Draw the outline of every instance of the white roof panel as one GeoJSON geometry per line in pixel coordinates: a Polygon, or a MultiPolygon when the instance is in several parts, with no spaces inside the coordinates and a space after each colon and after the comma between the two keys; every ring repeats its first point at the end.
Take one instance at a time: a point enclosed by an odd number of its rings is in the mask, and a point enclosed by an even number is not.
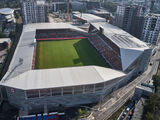
{"type": "Polygon", "coordinates": [[[0,38],[0,43],[6,42],[9,43],[11,41],[10,38],[0,38]]]}
{"type": "Polygon", "coordinates": [[[99,22],[95,23],[90,23],[94,26],[95,26],[99,31],[100,27],[104,29],[104,35],[114,43],[121,48],[135,48],[140,49],[138,48],[148,49],[148,46],[142,41],[141,41],[128,33],[121,29],[106,22],[99,22]]]}
{"type": "Polygon", "coordinates": [[[121,55],[121,57],[122,61],[121,59],[122,63],[122,68],[124,72],[138,57],[143,53],[143,49],[141,50],[127,49],[120,48],[122,49],[120,49],[121,55]]]}
{"type": "Polygon", "coordinates": [[[16,88],[28,90],[29,89],[37,89],[50,88],[59,87],[74,86],[83,85],[100,83],[102,82],[109,81],[116,78],[123,77],[127,75],[122,72],[114,70],[107,68],[100,67],[96,66],[86,66],[84,67],[75,67],[61,68],[51,69],[35,70],[31,70],[24,73],[20,75],[0,83],[2,85],[16,88]]]}
{"type": "Polygon", "coordinates": [[[106,22],[106,19],[105,18],[101,18],[101,17],[91,14],[85,13],[77,13],[79,14],[74,14],[74,16],[75,16],[88,22],[88,23],[95,22],[106,22]]]}

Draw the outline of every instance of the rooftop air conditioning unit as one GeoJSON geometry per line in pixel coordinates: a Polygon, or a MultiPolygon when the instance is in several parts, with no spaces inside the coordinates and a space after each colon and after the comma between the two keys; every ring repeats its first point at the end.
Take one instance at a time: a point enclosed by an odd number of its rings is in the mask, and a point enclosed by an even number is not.
{"type": "Polygon", "coordinates": [[[99,27],[100,33],[103,34],[104,34],[104,29],[101,27],[99,27]]]}

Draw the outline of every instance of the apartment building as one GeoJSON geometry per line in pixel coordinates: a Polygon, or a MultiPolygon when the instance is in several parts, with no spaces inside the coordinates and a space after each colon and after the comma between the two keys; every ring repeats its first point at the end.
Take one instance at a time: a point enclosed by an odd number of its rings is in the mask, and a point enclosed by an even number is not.
{"type": "Polygon", "coordinates": [[[47,22],[46,21],[46,9],[45,0],[23,0],[22,2],[22,6],[23,22],[24,24],[35,23],[47,22]]]}
{"type": "Polygon", "coordinates": [[[121,6],[117,6],[116,16],[115,21],[115,25],[121,28],[127,32],[138,38],[140,38],[142,32],[144,19],[144,15],[147,13],[147,9],[143,6],[137,5],[119,5],[121,6]]]}
{"type": "Polygon", "coordinates": [[[160,14],[149,14],[145,16],[145,19],[143,27],[143,31],[141,36],[141,40],[151,44],[156,44],[158,40],[158,36],[160,31],[160,14]]]}

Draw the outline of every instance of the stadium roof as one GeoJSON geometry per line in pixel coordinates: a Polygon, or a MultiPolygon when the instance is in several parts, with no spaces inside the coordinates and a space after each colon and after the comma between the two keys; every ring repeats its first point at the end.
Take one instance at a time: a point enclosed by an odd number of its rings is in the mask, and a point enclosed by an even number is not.
{"type": "Polygon", "coordinates": [[[0,14],[7,14],[5,15],[10,14],[11,14],[15,11],[13,9],[9,8],[4,8],[0,9],[0,14]]]}
{"type": "Polygon", "coordinates": [[[128,33],[121,29],[106,22],[99,22],[95,23],[90,23],[94,26],[99,30],[100,27],[104,29],[104,35],[108,38],[114,43],[121,48],[125,48],[128,49],[128,48],[143,49],[141,50],[148,48],[148,46],[142,41],[141,41],[128,33]]]}
{"type": "Polygon", "coordinates": [[[83,67],[75,67],[61,68],[51,69],[35,70],[31,70],[24,73],[18,76],[4,82],[4,84],[2,81],[1,85],[27,90],[32,89],[39,89],[47,88],[64,87],[71,86],[86,85],[100,83],[107,81],[110,81],[116,78],[125,77],[123,76],[127,75],[122,72],[114,70],[107,68],[95,66],[87,66],[83,67]]]}
{"type": "Polygon", "coordinates": [[[86,13],[77,13],[79,14],[74,14],[74,16],[80,19],[87,21],[88,23],[95,22],[106,22],[106,19],[104,18],[99,17],[95,15],[86,13]]]}
{"type": "Polygon", "coordinates": [[[99,22],[97,23],[91,23],[95,28],[96,26],[96,29],[100,30],[100,27],[103,28],[104,32],[103,34],[115,44],[120,48],[120,52],[122,64],[122,68],[124,72],[139,56],[145,51],[143,50],[149,49],[149,48],[145,42],[141,41],[128,33],[121,29],[108,23],[104,22],[99,22]]]}
{"type": "Polygon", "coordinates": [[[36,30],[39,29],[70,29],[77,30],[82,32],[86,32],[83,30],[69,24],[65,23],[39,23],[37,24],[28,24],[23,26],[23,31],[22,33],[18,44],[13,57],[10,64],[9,68],[7,72],[3,78],[2,81],[8,79],[9,79],[27,71],[31,70],[32,68],[32,63],[34,51],[35,41],[36,41],[35,38],[36,30]]]}

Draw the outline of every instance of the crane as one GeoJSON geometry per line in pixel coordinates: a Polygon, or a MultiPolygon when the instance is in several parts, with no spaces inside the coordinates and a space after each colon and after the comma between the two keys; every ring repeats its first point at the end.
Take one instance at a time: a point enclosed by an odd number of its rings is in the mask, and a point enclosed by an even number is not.
{"type": "Polygon", "coordinates": [[[70,20],[70,0],[67,0],[67,22],[71,21],[70,20]]]}

